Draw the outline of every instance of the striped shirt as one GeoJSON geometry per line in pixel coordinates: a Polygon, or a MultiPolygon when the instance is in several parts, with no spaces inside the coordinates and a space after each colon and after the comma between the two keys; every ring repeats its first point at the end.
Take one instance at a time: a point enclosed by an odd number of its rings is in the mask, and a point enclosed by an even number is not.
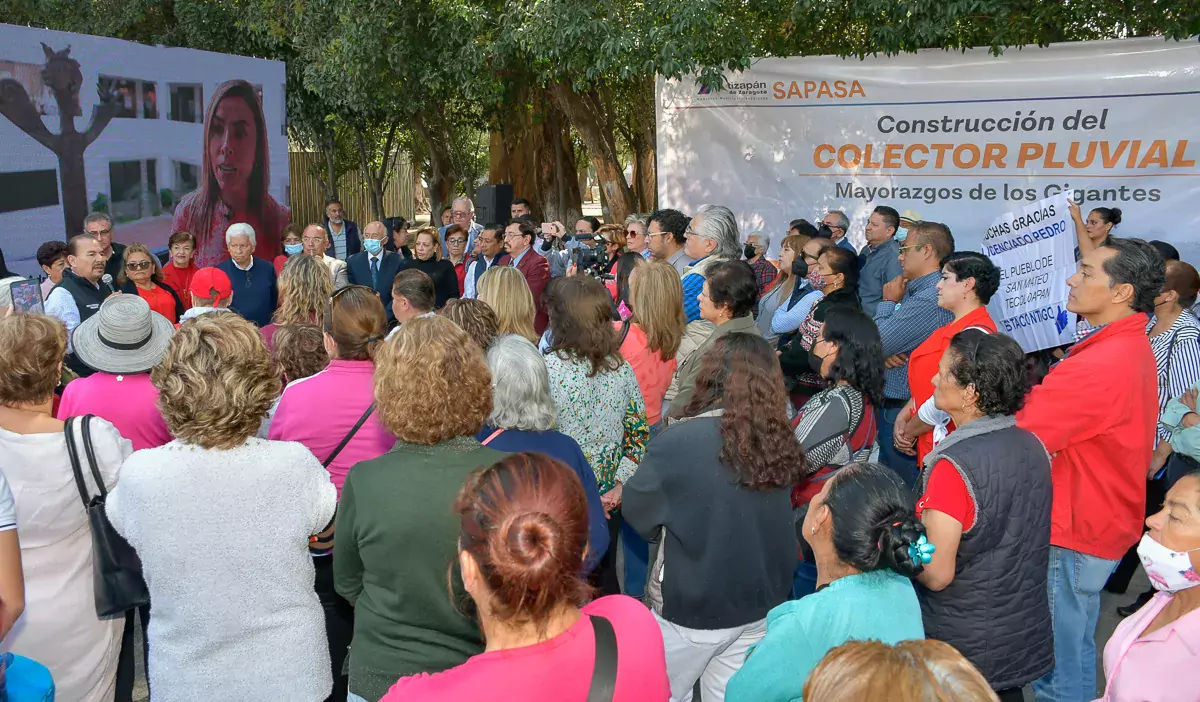
{"type": "MultiPolygon", "coordinates": [[[[1156,360],[1158,384],[1159,414],[1160,418],[1171,399],[1179,397],[1200,380],[1200,323],[1185,311],[1168,330],[1148,338],[1156,360]]],[[[1156,424],[1156,443],[1170,438],[1171,430],[1160,422],[1156,424]]],[[[1156,320],[1153,316],[1147,326],[1147,335],[1153,328],[1156,320]]]]}

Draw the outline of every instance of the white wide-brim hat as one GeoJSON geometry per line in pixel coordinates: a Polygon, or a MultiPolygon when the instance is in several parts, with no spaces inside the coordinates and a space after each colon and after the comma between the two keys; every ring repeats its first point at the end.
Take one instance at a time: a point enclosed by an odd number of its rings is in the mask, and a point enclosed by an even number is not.
{"type": "Polygon", "coordinates": [[[71,335],[75,355],[86,365],[98,371],[114,374],[130,374],[147,372],[160,363],[167,351],[174,332],[174,325],[165,317],[151,310],[149,304],[137,294],[113,294],[105,300],[96,314],[80,324],[71,335]]]}

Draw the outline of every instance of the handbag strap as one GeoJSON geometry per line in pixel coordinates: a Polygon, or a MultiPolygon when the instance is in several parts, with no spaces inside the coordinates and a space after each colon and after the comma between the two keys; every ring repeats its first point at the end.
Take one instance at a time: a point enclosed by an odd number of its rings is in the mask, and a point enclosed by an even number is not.
{"type": "Polygon", "coordinates": [[[73,432],[73,427],[76,417],[68,417],[64,423],[64,429],[67,451],[73,474],[85,511],[89,506],[90,499],[86,485],[83,478],[76,444],[73,432]]]}
{"type": "Polygon", "coordinates": [[[506,430],[502,428],[495,431],[485,439],[481,443],[482,446],[486,446],[506,430]]]}
{"type": "Polygon", "coordinates": [[[94,480],[97,486],[99,499],[103,502],[108,494],[98,468],[98,462],[95,456],[90,428],[91,422],[95,415],[87,414],[82,419],[82,432],[84,451],[94,480]]]}
{"type": "Polygon", "coordinates": [[[623,321],[622,329],[618,341],[618,347],[620,347],[624,342],[630,330],[631,324],[631,319],[627,319],[623,321]]]}
{"type": "Polygon", "coordinates": [[[587,702],[611,702],[614,698],[617,673],[618,651],[615,633],[610,621],[602,616],[588,615],[592,623],[595,642],[595,663],[588,694],[587,702]]]}
{"type": "Polygon", "coordinates": [[[376,404],[372,402],[356,423],[345,436],[323,463],[322,465],[327,469],[365,423],[372,413],[376,404]]]}

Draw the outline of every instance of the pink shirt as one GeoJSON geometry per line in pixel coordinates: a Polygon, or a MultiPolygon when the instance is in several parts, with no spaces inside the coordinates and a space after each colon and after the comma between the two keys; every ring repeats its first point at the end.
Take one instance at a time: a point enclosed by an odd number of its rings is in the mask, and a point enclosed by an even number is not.
{"type": "MultiPolygon", "coordinates": [[[[322,464],[354,426],[374,399],[373,374],[374,367],[371,361],[332,360],[324,370],[312,376],[291,382],[285,388],[270,424],[268,435],[269,440],[290,441],[304,444],[322,464]]],[[[338,455],[328,470],[340,497],[346,474],[354,464],[379,457],[394,446],[396,438],[379,423],[377,415],[373,414],[338,455]]]]}
{"type": "MultiPolygon", "coordinates": [[[[476,702],[481,699],[496,702],[557,702],[587,699],[595,657],[595,644],[591,620],[585,615],[565,632],[545,642],[522,648],[483,653],[450,670],[432,675],[424,674],[401,678],[379,702],[401,702],[409,700],[428,702],[476,702]]],[[[625,596],[608,596],[582,607],[583,614],[602,616],[610,621],[617,637],[618,661],[614,702],[665,702],[670,696],[661,631],[650,611],[638,601],[625,596]]]]}
{"type": "MultiPolygon", "coordinates": [[[[660,353],[649,350],[647,334],[637,325],[631,323],[625,339],[620,348],[621,354],[630,364],[633,369],[646,404],[647,423],[651,426],[660,422],[666,392],[677,367],[677,360],[662,361],[660,353]]],[[[614,327],[619,335],[623,325],[623,322],[614,322],[614,327]]]]}
{"type": "Polygon", "coordinates": [[[1148,604],[1119,624],[1104,649],[1104,667],[1108,678],[1104,702],[1195,702],[1200,691],[1200,611],[1195,609],[1172,623],[1145,636],[1140,636],[1172,599],[1171,593],[1158,592],[1148,604]]]}
{"type": "Polygon", "coordinates": [[[61,421],[68,417],[92,414],[111,422],[123,437],[131,441],[134,450],[154,448],[170,442],[173,438],[156,404],[160,392],[152,383],[148,373],[117,375],[98,372],[88,377],[76,379],[65,387],[57,416],[61,421]]]}

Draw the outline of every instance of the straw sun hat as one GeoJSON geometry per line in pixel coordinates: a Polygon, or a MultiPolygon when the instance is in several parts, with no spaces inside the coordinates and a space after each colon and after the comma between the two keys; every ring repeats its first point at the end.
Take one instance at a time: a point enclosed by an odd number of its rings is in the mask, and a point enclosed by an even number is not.
{"type": "Polygon", "coordinates": [[[174,325],[166,318],[150,309],[149,304],[138,295],[114,294],[105,300],[97,313],[79,325],[71,335],[75,355],[88,366],[98,371],[114,374],[130,374],[148,372],[164,358],[174,332],[174,325]]]}

